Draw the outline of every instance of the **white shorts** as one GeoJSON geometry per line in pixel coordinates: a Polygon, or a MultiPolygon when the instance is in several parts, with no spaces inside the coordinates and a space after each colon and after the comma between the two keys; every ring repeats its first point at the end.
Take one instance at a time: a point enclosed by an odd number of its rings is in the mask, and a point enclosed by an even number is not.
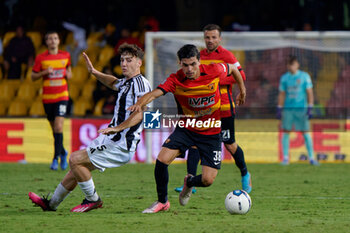
{"type": "Polygon", "coordinates": [[[91,162],[96,168],[102,172],[107,168],[119,167],[127,163],[131,160],[135,153],[135,151],[128,151],[116,146],[114,141],[110,140],[106,135],[101,134],[95,139],[94,139],[86,149],[91,162]]]}

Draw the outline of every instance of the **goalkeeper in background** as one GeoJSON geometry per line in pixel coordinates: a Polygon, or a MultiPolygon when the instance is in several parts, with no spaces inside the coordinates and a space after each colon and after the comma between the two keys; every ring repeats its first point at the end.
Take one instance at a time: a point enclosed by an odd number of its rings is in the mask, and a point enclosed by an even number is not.
{"type": "MultiPolygon", "coordinates": [[[[226,149],[228,150],[235,161],[236,165],[240,170],[241,174],[242,189],[249,193],[250,193],[252,189],[251,176],[247,168],[244,157],[244,153],[240,146],[236,143],[235,136],[235,127],[234,123],[235,119],[235,104],[232,97],[232,84],[228,85],[223,85],[220,82],[221,104],[221,120],[222,124],[221,129],[221,137],[226,149]]],[[[222,39],[221,34],[221,28],[215,24],[208,24],[203,28],[204,38],[206,49],[203,49],[200,53],[200,64],[225,63],[234,64],[240,72],[241,75],[244,81],[246,78],[245,74],[239,62],[231,52],[221,46],[220,43],[222,39]]],[[[190,148],[188,151],[187,166],[187,173],[189,174],[196,175],[199,158],[199,151],[195,148],[190,148]]],[[[178,187],[174,190],[181,193],[182,187],[178,187]]],[[[195,189],[192,189],[193,193],[195,193],[195,189]]]]}
{"type": "Polygon", "coordinates": [[[295,56],[290,56],[287,62],[287,72],[281,76],[279,87],[277,114],[277,118],[282,120],[282,125],[281,127],[283,131],[282,139],[283,155],[282,165],[289,165],[289,144],[290,142],[289,135],[294,125],[294,130],[302,132],[307,150],[310,164],[314,165],[318,165],[318,161],[314,159],[313,142],[309,132],[310,127],[309,120],[312,116],[312,110],[314,99],[312,87],[313,87],[309,74],[303,71],[299,70],[299,62],[295,56]]]}

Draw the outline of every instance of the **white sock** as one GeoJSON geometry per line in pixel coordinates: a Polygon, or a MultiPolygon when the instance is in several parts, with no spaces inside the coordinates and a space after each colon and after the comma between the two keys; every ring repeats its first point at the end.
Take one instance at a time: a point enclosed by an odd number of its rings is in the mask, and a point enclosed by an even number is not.
{"type": "Polygon", "coordinates": [[[57,209],[58,205],[69,195],[70,191],[69,191],[60,183],[57,187],[51,199],[49,204],[52,209],[57,209]]]}
{"type": "Polygon", "coordinates": [[[83,182],[78,182],[78,184],[80,187],[82,191],[85,195],[87,200],[92,201],[96,201],[100,198],[99,197],[95,189],[94,183],[92,179],[92,177],[90,180],[83,182]]]}

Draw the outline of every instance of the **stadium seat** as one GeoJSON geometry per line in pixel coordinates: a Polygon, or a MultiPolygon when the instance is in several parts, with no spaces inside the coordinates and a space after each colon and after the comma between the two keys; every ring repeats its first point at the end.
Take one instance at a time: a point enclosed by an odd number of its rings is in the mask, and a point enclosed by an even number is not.
{"type": "Polygon", "coordinates": [[[102,32],[92,32],[90,33],[89,34],[87,39],[87,43],[88,47],[93,47],[97,46],[96,43],[99,42],[103,34],[102,32]]]}
{"type": "Polygon", "coordinates": [[[24,81],[30,83],[37,93],[42,92],[43,80],[41,79],[34,81],[28,80],[26,80],[24,81]]]}
{"type": "Polygon", "coordinates": [[[36,89],[34,85],[31,84],[33,83],[27,82],[23,82],[19,88],[15,100],[17,100],[22,102],[28,106],[26,107],[30,107],[36,96],[36,89]]]}
{"type": "Polygon", "coordinates": [[[119,76],[122,76],[122,70],[120,65],[116,65],[113,69],[113,72],[119,76]]]}
{"type": "Polygon", "coordinates": [[[3,102],[10,102],[14,97],[16,92],[14,87],[9,83],[6,81],[2,81],[0,84],[0,101],[3,102]]]}
{"type": "Polygon", "coordinates": [[[29,37],[30,37],[33,43],[34,47],[36,51],[39,49],[42,44],[42,37],[40,33],[41,32],[34,31],[30,31],[25,34],[29,37]]]}
{"type": "Polygon", "coordinates": [[[27,72],[26,70],[25,78],[24,76],[25,81],[31,81],[32,79],[31,80],[32,67],[28,67],[27,72]]]}
{"type": "Polygon", "coordinates": [[[17,79],[7,79],[2,81],[4,82],[2,83],[6,83],[6,85],[8,85],[12,87],[15,91],[17,91],[21,84],[21,80],[17,79]]]}
{"type": "Polygon", "coordinates": [[[5,116],[7,113],[7,107],[8,107],[6,102],[0,102],[0,116],[5,116]]]}
{"type": "Polygon", "coordinates": [[[76,101],[80,95],[80,86],[76,84],[72,83],[69,83],[68,88],[70,98],[74,101],[76,101]]]}
{"type": "Polygon", "coordinates": [[[107,65],[112,57],[114,56],[114,49],[110,46],[106,45],[101,51],[98,57],[98,61],[97,66],[103,67],[107,65]]]}
{"type": "Polygon", "coordinates": [[[93,115],[96,116],[102,116],[102,111],[105,100],[105,98],[103,98],[99,100],[96,104],[94,108],[94,110],[93,115]]]}
{"type": "Polygon", "coordinates": [[[74,39],[73,34],[73,32],[68,32],[67,36],[66,36],[64,45],[68,45],[73,43],[74,39]]]}
{"type": "Polygon", "coordinates": [[[10,41],[16,34],[14,31],[8,31],[10,32],[6,32],[3,38],[3,48],[5,48],[8,44],[10,41]]]}
{"type": "Polygon", "coordinates": [[[45,116],[45,112],[42,101],[39,99],[38,99],[34,101],[31,106],[29,110],[29,115],[32,116],[45,116]]]}
{"type": "Polygon", "coordinates": [[[28,111],[26,104],[20,101],[12,101],[10,105],[8,111],[8,116],[26,116],[28,111]]]}
{"type": "Polygon", "coordinates": [[[78,100],[74,102],[73,107],[73,112],[74,116],[85,116],[87,112],[92,110],[91,102],[85,100],[81,98],[78,99],[78,100]]]}
{"type": "Polygon", "coordinates": [[[88,101],[92,101],[93,91],[95,90],[96,86],[95,84],[87,82],[83,87],[81,91],[81,98],[82,98],[88,101]]]}
{"type": "Polygon", "coordinates": [[[241,65],[243,68],[245,64],[245,51],[241,50],[233,50],[232,52],[241,65]]]}
{"type": "Polygon", "coordinates": [[[70,79],[70,83],[72,83],[83,86],[85,83],[87,79],[89,74],[85,66],[79,65],[78,65],[72,68],[72,78],[70,79]]]}
{"type": "Polygon", "coordinates": [[[85,66],[86,65],[84,57],[81,55],[80,54],[78,60],[77,65],[80,66],[85,66]]]}
{"type": "Polygon", "coordinates": [[[46,45],[42,45],[37,49],[36,54],[40,54],[46,51],[47,49],[46,45]]]}

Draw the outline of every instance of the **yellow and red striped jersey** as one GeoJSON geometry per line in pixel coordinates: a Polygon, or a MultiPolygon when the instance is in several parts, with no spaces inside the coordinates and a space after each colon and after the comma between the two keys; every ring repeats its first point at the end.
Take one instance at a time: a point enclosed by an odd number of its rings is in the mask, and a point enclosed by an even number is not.
{"type": "MultiPolygon", "coordinates": [[[[206,48],[200,52],[200,60],[201,64],[225,63],[227,63],[233,64],[237,67],[240,72],[244,81],[246,78],[245,74],[241,66],[238,61],[232,53],[221,46],[220,46],[214,51],[209,53],[206,48]]],[[[232,85],[234,84],[228,84],[228,85],[221,82],[220,81],[221,104],[221,117],[229,117],[235,114],[235,106],[232,95],[232,85]]]]}
{"type": "Polygon", "coordinates": [[[44,103],[55,103],[61,101],[68,101],[69,98],[68,93],[68,89],[66,77],[66,73],[67,69],[71,64],[70,54],[68,52],[59,50],[57,54],[51,54],[47,51],[38,55],[37,55],[32,71],[37,72],[48,69],[50,66],[55,71],[51,74],[43,77],[43,94],[42,98],[44,103]]]}
{"type": "MultiPolygon", "coordinates": [[[[219,84],[220,80],[225,79],[232,79],[232,77],[227,76],[229,72],[227,64],[213,64],[209,65],[200,65],[200,76],[196,79],[188,79],[181,69],[168,77],[164,83],[158,86],[164,93],[171,92],[173,93],[178,107],[179,114],[184,116],[179,119],[185,121],[194,119],[202,122],[210,120],[212,122],[220,120],[220,105],[221,107],[219,84]]],[[[205,126],[199,127],[196,125],[189,125],[184,127],[199,134],[211,135],[220,133],[222,127],[215,127],[205,126]]]]}

